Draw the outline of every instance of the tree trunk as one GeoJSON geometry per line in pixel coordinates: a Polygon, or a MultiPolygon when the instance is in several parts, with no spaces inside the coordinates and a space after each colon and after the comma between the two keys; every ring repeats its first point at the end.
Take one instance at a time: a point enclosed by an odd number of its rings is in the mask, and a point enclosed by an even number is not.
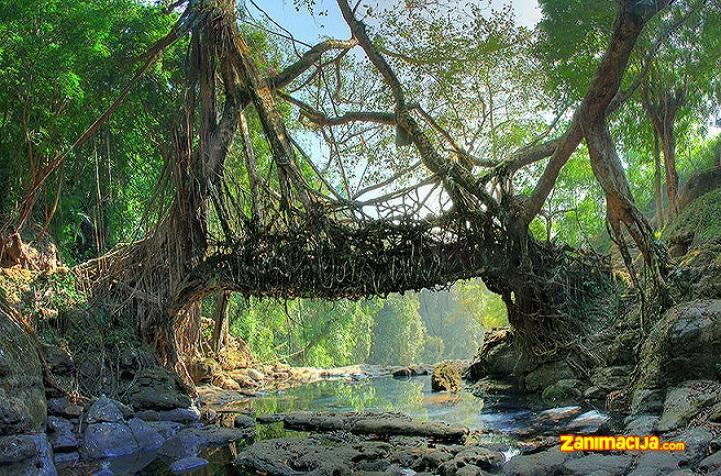
{"type": "Polygon", "coordinates": [[[657,223],[657,227],[660,229],[665,226],[665,219],[662,184],[660,150],[660,141],[656,130],[654,128],[654,163],[655,195],[655,200],[657,223]]]}
{"type": "Polygon", "coordinates": [[[215,307],[213,314],[213,320],[214,324],[211,343],[212,350],[216,356],[219,355],[222,350],[228,346],[229,338],[229,327],[228,310],[230,302],[230,292],[224,291],[217,295],[215,307]]]}
{"type": "Polygon", "coordinates": [[[666,182],[668,201],[668,218],[671,219],[678,213],[678,195],[679,181],[676,164],[675,143],[675,111],[667,111],[663,124],[661,137],[663,149],[665,171],[666,175],[666,182]]]}

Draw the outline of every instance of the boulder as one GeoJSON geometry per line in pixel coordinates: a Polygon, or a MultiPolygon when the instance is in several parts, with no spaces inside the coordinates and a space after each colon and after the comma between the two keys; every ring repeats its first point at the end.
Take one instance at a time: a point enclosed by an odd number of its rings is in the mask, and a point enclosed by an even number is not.
{"type": "Polygon", "coordinates": [[[81,448],[81,452],[85,458],[92,460],[108,458],[133,454],[140,450],[140,448],[129,426],[124,423],[103,422],[101,423],[93,423],[88,426],[84,434],[81,448]]]}
{"type": "Polygon", "coordinates": [[[692,467],[700,463],[707,455],[712,436],[708,431],[697,428],[685,431],[672,438],[666,438],[670,441],[681,441],[685,442],[687,446],[685,451],[669,452],[659,452],[653,451],[641,453],[636,462],[633,471],[627,474],[634,476],[660,476],[672,474],[680,469],[692,467]]]}
{"type": "Polygon", "coordinates": [[[691,381],[685,382],[682,386],[669,389],[666,394],[663,412],[660,420],[657,425],[657,430],[661,432],[666,432],[685,427],[703,410],[721,402],[721,385],[716,382],[710,381],[691,381]]]}
{"type": "Polygon", "coordinates": [[[532,454],[515,456],[503,466],[502,471],[504,475],[513,476],[545,476],[553,474],[563,474],[565,464],[573,458],[579,456],[574,453],[564,453],[560,451],[560,445],[547,450],[532,454]]]}
{"type": "Polygon", "coordinates": [[[442,422],[414,420],[402,414],[366,412],[359,413],[335,414],[331,413],[293,412],[285,415],[283,421],[285,428],[298,431],[323,432],[343,431],[358,435],[375,435],[387,437],[396,436],[402,436],[423,437],[438,441],[457,443],[463,442],[469,431],[466,427],[452,426],[442,422]]]}
{"type": "Polygon", "coordinates": [[[642,414],[637,416],[630,416],[624,421],[625,425],[624,434],[636,436],[651,435],[655,433],[660,418],[655,415],[642,414]]]}
{"type": "Polygon", "coordinates": [[[583,383],[577,379],[563,379],[547,387],[543,391],[542,396],[544,400],[553,401],[559,401],[577,399],[581,397],[583,389],[583,383]]]}
{"type": "Polygon", "coordinates": [[[568,459],[563,466],[565,470],[565,474],[583,476],[593,474],[620,475],[625,473],[632,464],[632,456],[627,454],[620,455],[600,454],[591,454],[577,458],[568,459]]]}
{"type": "Polygon", "coordinates": [[[601,367],[594,370],[590,379],[592,384],[608,393],[614,390],[622,389],[627,387],[632,373],[635,366],[629,365],[627,366],[619,366],[601,367]]]}
{"type": "Polygon", "coordinates": [[[165,439],[159,431],[141,419],[135,418],[128,421],[128,426],[140,449],[147,451],[153,451],[159,449],[164,443],[165,439]]]}
{"type": "Polygon", "coordinates": [[[562,380],[571,379],[575,379],[576,375],[568,364],[564,361],[557,361],[543,364],[526,375],[523,380],[526,390],[537,392],[542,390],[562,380]]]}
{"type": "Polygon", "coordinates": [[[684,209],[693,201],[697,198],[710,192],[721,188],[721,166],[717,166],[709,169],[694,173],[686,182],[682,187],[678,195],[678,206],[680,210],[684,209]]]}
{"type": "Polygon", "coordinates": [[[177,383],[171,374],[166,370],[160,367],[150,367],[139,372],[129,390],[128,401],[137,410],[171,410],[179,408],[187,408],[191,406],[192,402],[190,398],[177,383]]]}
{"type": "Polygon", "coordinates": [[[535,365],[530,362],[513,343],[513,333],[508,329],[498,329],[486,333],[483,343],[478,353],[469,367],[466,376],[471,380],[477,380],[488,377],[493,378],[507,378],[524,374],[533,369],[535,365]]]}
{"type": "Polygon", "coordinates": [[[195,407],[191,407],[187,408],[176,408],[172,410],[159,411],[153,410],[145,410],[136,412],[135,416],[146,421],[166,421],[182,423],[194,423],[200,421],[200,411],[195,407]]]}
{"type": "Polygon", "coordinates": [[[6,436],[0,437],[0,474],[4,476],[56,476],[57,472],[54,463],[52,450],[44,432],[43,433],[29,434],[6,436]]]}
{"type": "Polygon", "coordinates": [[[235,417],[234,422],[234,428],[255,428],[256,422],[255,424],[255,419],[250,416],[241,414],[235,417]]]}
{"type": "Polygon", "coordinates": [[[71,451],[77,449],[78,443],[74,430],[74,425],[68,420],[54,416],[48,416],[48,437],[51,445],[54,451],[71,451]]]}
{"type": "Polygon", "coordinates": [[[641,374],[635,389],[658,389],[675,386],[686,380],[718,380],[721,369],[721,300],[700,300],[683,303],[669,310],[653,329],[644,344],[641,356],[641,374]]]}
{"type": "Polygon", "coordinates": [[[124,421],[124,416],[117,402],[103,395],[95,401],[88,411],[86,417],[87,423],[116,423],[124,421]]]}
{"type": "Polygon", "coordinates": [[[458,367],[450,363],[442,363],[434,368],[431,378],[431,387],[433,392],[446,391],[456,392],[462,389],[461,375],[458,367]]]}
{"type": "Polygon", "coordinates": [[[31,339],[23,329],[10,318],[0,307],[0,435],[43,432],[46,426],[47,406],[41,364],[36,350],[31,339]]]}

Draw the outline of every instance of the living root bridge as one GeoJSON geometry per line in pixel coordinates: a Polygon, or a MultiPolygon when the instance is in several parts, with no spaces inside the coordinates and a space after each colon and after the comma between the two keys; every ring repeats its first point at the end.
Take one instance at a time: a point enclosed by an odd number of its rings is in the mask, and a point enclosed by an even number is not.
{"type": "Polygon", "coordinates": [[[371,226],[362,228],[332,224],[317,228],[312,227],[291,233],[247,233],[243,237],[221,245],[192,272],[188,276],[179,303],[197,300],[201,296],[220,289],[237,291],[246,295],[289,298],[360,298],[366,296],[386,296],[390,293],[446,286],[456,281],[483,275],[486,255],[481,234],[471,232],[459,233],[452,230],[435,228],[419,223],[397,224],[375,222],[371,226]]]}

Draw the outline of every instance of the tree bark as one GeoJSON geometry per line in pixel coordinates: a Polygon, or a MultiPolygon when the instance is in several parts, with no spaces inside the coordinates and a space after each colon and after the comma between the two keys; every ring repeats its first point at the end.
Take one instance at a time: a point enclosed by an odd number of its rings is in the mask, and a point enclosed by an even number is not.
{"type": "Polygon", "coordinates": [[[661,162],[660,153],[660,140],[657,132],[654,128],[654,176],[655,198],[657,225],[659,229],[663,228],[665,225],[665,215],[663,199],[661,162]]]}
{"type": "Polygon", "coordinates": [[[212,351],[214,352],[217,357],[224,348],[227,348],[229,340],[229,325],[228,312],[230,301],[230,292],[224,291],[217,294],[213,317],[214,324],[211,342],[212,351]]]}

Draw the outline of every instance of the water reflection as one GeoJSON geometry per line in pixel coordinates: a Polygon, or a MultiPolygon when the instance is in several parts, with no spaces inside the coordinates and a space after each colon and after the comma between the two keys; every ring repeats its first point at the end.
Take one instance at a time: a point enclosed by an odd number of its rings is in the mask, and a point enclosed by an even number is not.
{"type": "MultiPolygon", "coordinates": [[[[565,408],[557,414],[546,410],[551,406],[536,399],[531,400],[508,387],[501,393],[492,397],[480,398],[467,391],[456,394],[431,392],[430,377],[419,377],[407,379],[388,378],[362,379],[352,383],[340,381],[327,381],[290,389],[277,393],[237,401],[225,406],[226,410],[252,410],[259,415],[297,411],[335,412],[366,411],[401,412],[415,419],[441,421],[451,424],[466,426],[473,430],[507,433],[525,433],[532,427],[537,431],[547,424],[557,429],[560,420],[569,420],[587,410],[577,406],[565,408]]],[[[597,412],[591,423],[597,423],[606,416],[597,412]]],[[[279,429],[267,432],[279,436],[283,431],[279,429]]],[[[273,436],[262,434],[260,438],[273,436]]]]}

